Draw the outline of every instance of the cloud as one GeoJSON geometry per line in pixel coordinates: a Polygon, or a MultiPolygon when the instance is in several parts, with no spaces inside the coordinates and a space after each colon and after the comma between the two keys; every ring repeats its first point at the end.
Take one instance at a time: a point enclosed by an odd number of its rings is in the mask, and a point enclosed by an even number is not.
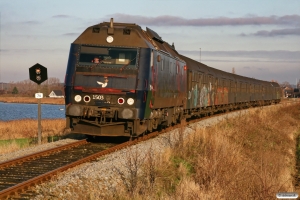
{"type": "Polygon", "coordinates": [[[251,71],[250,70],[267,71],[271,71],[270,70],[269,68],[264,68],[252,66],[245,66],[241,68],[243,69],[251,71]]]}
{"type": "Polygon", "coordinates": [[[63,36],[79,36],[81,34],[77,33],[67,33],[63,34],[63,36]]]}
{"type": "Polygon", "coordinates": [[[68,49],[58,48],[47,48],[49,49],[43,48],[36,48],[20,49],[15,49],[11,48],[13,49],[1,49],[0,52],[4,54],[2,55],[10,55],[8,56],[15,54],[21,55],[25,55],[35,53],[47,53],[60,52],[64,52],[68,49]]]}
{"type": "Polygon", "coordinates": [[[25,21],[21,22],[21,24],[30,25],[36,25],[41,23],[41,22],[33,20],[29,21],[25,21]]]}
{"type": "Polygon", "coordinates": [[[109,16],[114,16],[114,21],[118,21],[141,24],[145,25],[162,26],[232,26],[255,25],[295,25],[300,26],[300,16],[298,15],[272,16],[264,17],[252,16],[236,18],[221,17],[215,18],[202,18],[188,19],[181,17],[166,15],[159,16],[155,17],[147,17],[139,15],[131,15],[125,14],[117,13],[109,16]]]}
{"type": "Polygon", "coordinates": [[[56,15],[52,16],[52,18],[71,18],[71,16],[65,15],[56,15]]]}
{"type": "Polygon", "coordinates": [[[262,30],[257,32],[251,35],[266,37],[282,36],[289,35],[300,35],[300,28],[295,28],[291,29],[280,29],[268,31],[262,30]]]}

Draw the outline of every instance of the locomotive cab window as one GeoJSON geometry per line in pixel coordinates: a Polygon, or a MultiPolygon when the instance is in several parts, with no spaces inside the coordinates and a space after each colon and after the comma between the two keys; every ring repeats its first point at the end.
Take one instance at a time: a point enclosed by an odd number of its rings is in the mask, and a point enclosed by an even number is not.
{"type": "Polygon", "coordinates": [[[137,49],[123,48],[114,48],[100,47],[82,46],[80,55],[79,62],[80,65],[84,65],[99,64],[100,68],[102,66],[117,68],[121,68],[125,65],[127,65],[126,68],[136,68],[137,56],[137,49]]]}

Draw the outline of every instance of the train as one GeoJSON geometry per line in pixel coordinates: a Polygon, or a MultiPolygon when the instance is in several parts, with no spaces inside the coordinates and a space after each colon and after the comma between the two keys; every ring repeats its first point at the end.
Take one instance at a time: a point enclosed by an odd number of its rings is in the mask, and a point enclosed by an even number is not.
{"type": "Polygon", "coordinates": [[[147,27],[145,31],[138,25],[134,23],[116,23],[112,19],[108,22],[100,23],[89,27],[71,44],[65,78],[65,104],[66,126],[74,133],[84,134],[90,136],[123,136],[134,137],[166,127],[181,123],[188,119],[210,115],[216,113],[254,106],[276,104],[280,102],[281,96],[281,90],[278,83],[259,80],[230,73],[211,67],[180,54],[176,50],[174,44],[170,44],[154,31],[147,27]]]}

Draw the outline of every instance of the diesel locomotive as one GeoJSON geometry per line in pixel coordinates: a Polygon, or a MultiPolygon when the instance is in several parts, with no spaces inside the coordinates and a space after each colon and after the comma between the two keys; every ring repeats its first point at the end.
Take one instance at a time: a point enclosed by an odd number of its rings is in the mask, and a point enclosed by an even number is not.
{"type": "Polygon", "coordinates": [[[104,22],[87,28],[71,45],[65,79],[65,95],[67,128],[71,128],[72,132],[89,135],[100,136],[125,136],[134,137],[157,129],[161,127],[166,127],[183,121],[194,116],[199,117],[217,112],[253,106],[276,103],[280,102],[280,88],[277,83],[258,80],[241,76],[215,69],[179,54],[175,49],[174,45],[166,42],[154,31],[149,28],[143,29],[136,24],[124,23],[114,23],[112,18],[109,22],[104,22]]]}

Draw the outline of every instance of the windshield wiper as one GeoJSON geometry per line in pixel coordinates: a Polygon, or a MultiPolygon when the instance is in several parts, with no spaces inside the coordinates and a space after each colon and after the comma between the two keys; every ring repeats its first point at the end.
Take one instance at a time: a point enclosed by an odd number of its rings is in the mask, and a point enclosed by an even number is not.
{"type": "Polygon", "coordinates": [[[136,59],[136,57],[134,58],[128,62],[128,63],[124,65],[120,68],[120,72],[122,72],[131,62],[132,61],[136,59]]]}

